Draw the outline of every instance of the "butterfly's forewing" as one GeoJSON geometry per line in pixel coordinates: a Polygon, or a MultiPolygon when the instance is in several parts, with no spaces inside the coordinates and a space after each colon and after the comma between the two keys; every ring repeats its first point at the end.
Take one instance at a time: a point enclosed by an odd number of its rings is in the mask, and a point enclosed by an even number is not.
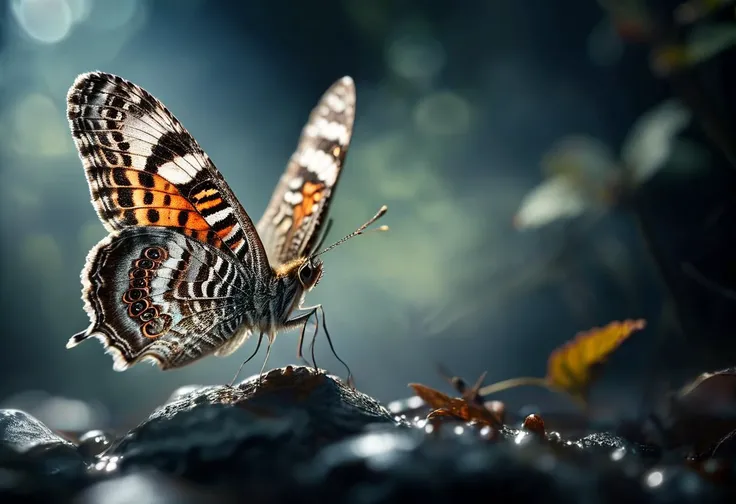
{"type": "Polygon", "coordinates": [[[265,212],[256,226],[272,264],[281,264],[310,253],[319,241],[321,230],[326,221],[330,200],[339,178],[352,135],[356,100],[354,83],[350,77],[343,77],[327,90],[311,113],[302,133],[296,150],[293,154],[265,212]]]}
{"type": "Polygon", "coordinates": [[[101,220],[109,231],[138,226],[157,226],[177,229],[186,235],[232,253],[245,264],[263,274],[268,265],[265,251],[251,220],[207,155],[176,118],[154,97],[138,86],[117,76],[94,71],[79,76],[69,91],[67,112],[73,137],[84,166],[94,206],[101,220]]]}
{"type": "Polygon", "coordinates": [[[84,286],[83,299],[92,323],[87,330],[71,338],[66,347],[71,347],[90,337],[98,337],[113,355],[115,370],[122,370],[146,358],[153,359],[164,369],[180,367],[214,352],[223,355],[223,349],[237,348],[248,335],[254,299],[251,290],[253,283],[252,274],[228,253],[176,231],[160,227],[139,228],[133,227],[109,235],[90,251],[82,277],[84,286]]]}

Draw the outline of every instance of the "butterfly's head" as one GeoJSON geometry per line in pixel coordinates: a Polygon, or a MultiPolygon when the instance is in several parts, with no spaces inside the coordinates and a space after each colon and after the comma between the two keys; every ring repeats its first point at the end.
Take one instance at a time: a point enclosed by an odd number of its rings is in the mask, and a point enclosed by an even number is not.
{"type": "Polygon", "coordinates": [[[322,260],[316,257],[302,257],[285,264],[275,269],[276,278],[280,278],[288,284],[296,285],[300,287],[302,292],[307,292],[317,285],[323,274],[323,264],[322,260]]]}
{"type": "MultiPolygon", "coordinates": [[[[388,209],[384,205],[371,219],[361,226],[355,231],[323,250],[315,253],[309,256],[298,258],[274,268],[275,278],[293,285],[297,285],[301,287],[302,292],[306,292],[314,288],[322,277],[323,273],[323,263],[319,256],[333,249],[348,240],[354,237],[364,233],[366,228],[385,214],[388,209]]],[[[379,231],[384,231],[388,230],[388,226],[382,226],[374,230],[379,231]]]]}

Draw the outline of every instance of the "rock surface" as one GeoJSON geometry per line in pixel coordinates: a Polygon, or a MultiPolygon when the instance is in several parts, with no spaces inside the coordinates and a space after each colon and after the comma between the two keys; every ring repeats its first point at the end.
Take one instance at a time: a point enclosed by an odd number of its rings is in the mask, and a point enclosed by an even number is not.
{"type": "Polygon", "coordinates": [[[422,419],[430,411],[417,409],[418,421],[402,421],[373,399],[349,387],[336,378],[306,367],[288,367],[269,371],[260,381],[254,377],[234,386],[184,386],[137,427],[115,439],[109,433],[93,431],[74,437],[76,444],[68,442],[31,416],[15,410],[0,410],[0,502],[111,503],[281,503],[306,502],[370,504],[377,503],[439,503],[505,499],[513,503],[712,503],[733,500],[736,481],[731,436],[710,452],[723,454],[715,466],[712,459],[686,461],[655,446],[642,445],[607,432],[591,432],[576,439],[545,430],[543,417],[531,414],[521,429],[466,423],[445,415],[429,422],[422,419]]]}

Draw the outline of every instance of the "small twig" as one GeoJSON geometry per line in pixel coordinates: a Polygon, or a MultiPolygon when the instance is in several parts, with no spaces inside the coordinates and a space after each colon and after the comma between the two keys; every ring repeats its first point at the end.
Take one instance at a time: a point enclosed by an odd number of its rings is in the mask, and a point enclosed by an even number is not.
{"type": "Polygon", "coordinates": [[[485,396],[507,390],[513,388],[524,386],[535,386],[544,388],[551,391],[565,395],[569,397],[584,410],[588,412],[588,405],[586,401],[579,397],[574,395],[563,389],[555,386],[550,381],[545,378],[535,377],[519,377],[505,380],[483,387],[477,391],[479,395],[485,396]]]}
{"type": "Polygon", "coordinates": [[[686,262],[681,264],[682,272],[691,278],[705,288],[732,301],[736,301],[736,292],[733,291],[720,285],[706,277],[695,268],[691,263],[686,262]]]}

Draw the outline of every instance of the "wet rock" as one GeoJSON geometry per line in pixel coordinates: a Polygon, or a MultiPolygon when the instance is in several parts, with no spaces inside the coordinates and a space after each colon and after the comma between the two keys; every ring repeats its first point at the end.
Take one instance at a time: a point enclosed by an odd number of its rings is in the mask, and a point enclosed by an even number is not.
{"type": "Polygon", "coordinates": [[[606,432],[594,433],[581,438],[574,442],[574,444],[590,453],[599,453],[610,454],[618,450],[624,450],[643,458],[654,459],[658,458],[661,454],[661,450],[656,446],[630,442],[623,438],[614,434],[606,432]]]}
{"type": "Polygon", "coordinates": [[[372,398],[346,385],[337,377],[304,366],[288,367],[270,370],[259,380],[258,376],[254,376],[233,387],[223,385],[194,388],[191,392],[183,393],[152,413],[147,422],[169,419],[181,412],[206,405],[230,405],[246,410],[258,417],[270,419],[289,415],[296,410],[307,415],[314,433],[328,441],[359,432],[367,425],[374,423],[394,423],[393,417],[388,410],[372,398]]]}
{"type": "Polygon", "coordinates": [[[23,411],[38,419],[50,428],[57,432],[74,433],[102,427],[107,423],[108,413],[102,405],[91,403],[78,399],[52,395],[44,391],[32,390],[19,393],[7,398],[2,401],[2,408],[14,409],[23,411]]]}
{"type": "Polygon", "coordinates": [[[210,385],[210,386],[192,384],[179,387],[171,394],[165,403],[166,404],[172,403],[177,401],[184,397],[189,395],[195,392],[202,394],[207,391],[213,389],[217,388],[217,386],[210,385]]]}
{"type": "Polygon", "coordinates": [[[45,424],[21,410],[0,410],[0,502],[12,502],[19,499],[25,502],[42,501],[53,497],[60,498],[71,493],[82,484],[85,474],[85,465],[82,457],[77,451],[75,446],[54,433],[45,424]]]}
{"type": "MultiPolygon", "coordinates": [[[[152,413],[150,417],[121,440],[106,456],[115,457],[115,465],[121,468],[147,466],[201,480],[221,479],[235,476],[239,479],[257,480],[261,474],[286,473],[295,462],[306,459],[321,446],[361,431],[370,425],[378,423],[395,424],[389,412],[373,399],[345,385],[338,379],[306,367],[274,369],[266,374],[259,386],[257,377],[251,378],[234,387],[224,386],[196,387],[183,392],[152,413]]],[[[105,465],[102,470],[110,471],[105,465]]]]}
{"type": "Polygon", "coordinates": [[[83,461],[75,446],[53,432],[45,425],[37,419],[22,410],[0,410],[0,443],[5,447],[24,455],[23,459],[26,465],[38,474],[47,475],[59,475],[69,477],[76,477],[83,471],[84,467],[83,461]]]}
{"type": "Polygon", "coordinates": [[[469,444],[446,439],[422,438],[419,432],[388,432],[363,434],[324,449],[310,465],[301,469],[298,481],[315,501],[355,503],[403,502],[474,502],[480,497],[499,498],[509,502],[537,502],[553,503],[601,502],[595,498],[595,479],[591,472],[554,459],[549,451],[539,446],[520,447],[507,443],[486,444],[482,443],[469,444]]]}
{"type": "Polygon", "coordinates": [[[57,444],[73,448],[72,444],[56,434],[38,419],[23,411],[11,409],[0,410],[0,443],[18,452],[25,452],[35,447],[45,445],[53,445],[57,444]]]}
{"type": "Polygon", "coordinates": [[[115,447],[106,454],[105,459],[114,461],[114,466],[103,464],[104,459],[95,467],[99,470],[109,472],[118,468],[152,467],[164,472],[177,474],[195,481],[216,481],[224,479],[249,479],[273,471],[287,471],[292,462],[305,459],[310,454],[310,444],[306,428],[308,420],[306,415],[294,412],[291,416],[266,420],[244,410],[230,406],[208,404],[189,410],[184,410],[170,417],[158,417],[145,423],[131,432],[115,447]]]}

